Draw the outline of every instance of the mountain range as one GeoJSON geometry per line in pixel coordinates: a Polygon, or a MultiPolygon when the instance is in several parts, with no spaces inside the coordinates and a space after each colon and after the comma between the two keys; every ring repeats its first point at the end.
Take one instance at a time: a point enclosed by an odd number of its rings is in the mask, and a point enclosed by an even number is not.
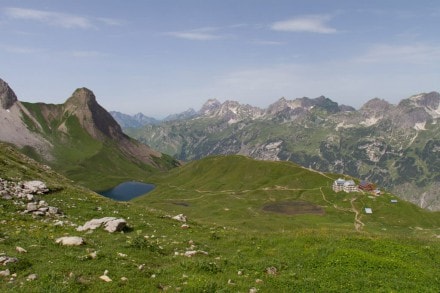
{"type": "Polygon", "coordinates": [[[440,210],[440,168],[440,94],[435,92],[414,95],[400,101],[396,106],[384,100],[375,98],[367,102],[359,109],[337,103],[323,96],[313,99],[307,97],[291,100],[282,98],[264,109],[233,101],[226,101],[222,103],[215,99],[208,100],[198,111],[191,116],[135,128],[123,127],[125,133],[151,146],[180,160],[189,161],[211,155],[222,154],[240,154],[263,160],[293,161],[307,167],[321,171],[345,174],[371,181],[424,208],[432,210],[440,210]]]}
{"type": "Polygon", "coordinates": [[[40,103],[33,103],[21,102],[6,82],[0,79],[0,118],[2,125],[0,132],[0,140],[17,146],[26,154],[53,167],[67,175],[68,177],[95,189],[106,187],[105,181],[109,178],[113,178],[112,185],[119,180],[139,178],[155,171],[168,169],[180,164],[168,156],[154,150],[148,146],[133,139],[124,134],[120,126],[106,110],[98,104],[92,91],[86,88],[78,88],[64,103],[59,105],[40,103]],[[83,170],[94,170],[94,178],[84,175],[83,170]]]}

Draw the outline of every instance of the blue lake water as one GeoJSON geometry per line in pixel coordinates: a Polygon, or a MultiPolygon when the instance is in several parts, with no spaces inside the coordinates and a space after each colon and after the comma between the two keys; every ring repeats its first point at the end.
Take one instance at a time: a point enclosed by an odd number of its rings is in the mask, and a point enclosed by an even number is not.
{"type": "Polygon", "coordinates": [[[110,189],[103,191],[97,193],[117,201],[128,201],[132,199],[145,194],[153,190],[156,187],[152,184],[143,183],[139,182],[132,181],[128,182],[124,182],[110,189]]]}

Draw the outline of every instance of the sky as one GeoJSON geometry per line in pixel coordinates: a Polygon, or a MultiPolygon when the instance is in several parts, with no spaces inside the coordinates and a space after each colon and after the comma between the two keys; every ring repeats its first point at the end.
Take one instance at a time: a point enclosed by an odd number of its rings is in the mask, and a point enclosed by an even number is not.
{"type": "Polygon", "coordinates": [[[281,98],[292,99],[304,97],[314,98],[323,95],[337,102],[358,108],[371,99],[377,97],[396,104],[401,100],[422,92],[440,91],[440,1],[386,0],[353,1],[349,0],[156,0],[38,0],[0,0],[0,78],[7,82],[21,101],[61,104],[79,87],[86,87],[93,91],[98,101],[104,108],[129,114],[142,113],[151,117],[160,118],[192,108],[198,111],[207,99],[215,98],[222,102],[231,100],[264,108],[281,98]]]}

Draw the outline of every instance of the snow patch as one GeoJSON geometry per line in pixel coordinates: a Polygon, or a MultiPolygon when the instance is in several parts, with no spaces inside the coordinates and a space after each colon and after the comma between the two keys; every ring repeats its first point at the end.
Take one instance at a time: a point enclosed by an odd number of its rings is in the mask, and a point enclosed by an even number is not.
{"type": "Polygon", "coordinates": [[[427,108],[425,108],[426,112],[431,115],[434,119],[440,118],[440,103],[437,109],[427,108]]]}
{"type": "Polygon", "coordinates": [[[352,128],[356,126],[352,124],[345,124],[345,122],[341,122],[337,124],[335,128],[336,132],[337,130],[338,132],[339,128],[347,129],[345,128],[352,128]]]}
{"type": "Polygon", "coordinates": [[[425,96],[423,95],[425,94],[420,94],[418,95],[417,95],[410,97],[410,100],[417,102],[418,101],[425,96]]]}
{"type": "Polygon", "coordinates": [[[269,150],[277,149],[283,142],[284,141],[277,141],[279,142],[274,142],[270,143],[265,146],[266,149],[269,150]]]}
{"type": "Polygon", "coordinates": [[[419,123],[415,123],[414,128],[416,130],[426,130],[425,126],[426,124],[426,122],[417,122],[419,123]]]}
{"type": "Polygon", "coordinates": [[[379,121],[379,118],[375,117],[371,117],[359,123],[366,126],[371,126],[375,124],[379,121]]]}

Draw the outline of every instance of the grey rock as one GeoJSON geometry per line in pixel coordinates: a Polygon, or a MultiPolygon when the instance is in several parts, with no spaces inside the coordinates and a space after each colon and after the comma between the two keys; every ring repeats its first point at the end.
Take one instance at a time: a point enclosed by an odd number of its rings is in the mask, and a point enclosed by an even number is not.
{"type": "Polygon", "coordinates": [[[0,104],[3,109],[8,109],[17,101],[17,97],[13,91],[6,82],[4,82],[1,78],[0,80],[0,104]]]}
{"type": "Polygon", "coordinates": [[[26,209],[29,212],[37,211],[38,209],[38,205],[36,203],[32,202],[30,203],[28,203],[26,209]]]}
{"type": "Polygon", "coordinates": [[[47,187],[44,182],[36,180],[32,180],[34,181],[27,181],[23,183],[23,187],[28,193],[32,193],[41,194],[46,193],[50,190],[47,187]]]}
{"type": "Polygon", "coordinates": [[[103,225],[105,230],[112,233],[113,232],[121,231],[127,226],[127,222],[123,219],[118,219],[114,217],[106,217],[98,219],[93,219],[87,222],[82,226],[77,227],[77,231],[95,230],[103,225]]]}
{"type": "Polygon", "coordinates": [[[84,244],[85,242],[83,238],[82,237],[72,236],[64,236],[66,237],[61,237],[57,239],[56,238],[56,243],[66,246],[79,246],[84,244]]]}
{"type": "Polygon", "coordinates": [[[108,221],[105,225],[105,230],[111,233],[116,232],[122,231],[127,225],[127,222],[123,219],[114,219],[116,220],[108,221]]]}

